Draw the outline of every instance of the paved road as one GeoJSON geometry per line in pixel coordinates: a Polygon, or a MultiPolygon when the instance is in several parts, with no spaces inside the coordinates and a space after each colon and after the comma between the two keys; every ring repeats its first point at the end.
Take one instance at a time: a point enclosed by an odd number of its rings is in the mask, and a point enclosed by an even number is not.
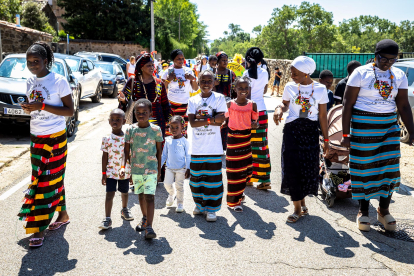
{"type": "MultiPolygon", "coordinates": [[[[216,223],[207,223],[203,217],[192,215],[193,204],[189,187],[185,187],[185,213],[175,214],[175,207],[165,207],[167,194],[162,184],[157,187],[154,228],[159,237],[150,242],[134,230],[140,216],[137,195],[130,194],[129,206],[137,219],[131,222],[123,221],[120,216],[121,200],[119,193],[115,198],[113,214],[113,230],[99,231],[98,226],[104,215],[105,188],[100,184],[101,156],[100,145],[102,136],[111,130],[103,114],[99,114],[95,124],[82,129],[70,143],[66,175],[67,203],[71,223],[58,231],[47,233],[44,246],[35,250],[27,249],[28,240],[16,215],[21,205],[23,186],[13,193],[7,192],[28,176],[28,156],[23,156],[21,162],[11,166],[8,175],[0,175],[11,184],[0,192],[0,245],[0,275],[59,275],[63,273],[70,275],[191,275],[223,274],[249,275],[412,275],[414,270],[413,243],[386,237],[373,230],[368,233],[361,233],[355,227],[356,202],[349,199],[339,201],[329,210],[319,196],[307,199],[310,216],[303,218],[296,224],[286,224],[286,218],[292,211],[289,198],[280,194],[280,154],[282,126],[275,126],[271,120],[269,136],[272,164],[272,176],[273,190],[260,191],[248,186],[243,213],[235,213],[223,205],[216,223]]],[[[414,227],[414,197],[402,192],[394,196],[392,212],[399,221],[414,227]]],[[[277,98],[266,98],[270,111],[276,106],[277,98]]],[[[116,100],[107,99],[104,105],[111,108],[116,106],[116,100]]],[[[371,207],[371,215],[374,219],[375,208],[371,207]]],[[[374,206],[378,206],[378,201],[373,201],[374,206]]]]}

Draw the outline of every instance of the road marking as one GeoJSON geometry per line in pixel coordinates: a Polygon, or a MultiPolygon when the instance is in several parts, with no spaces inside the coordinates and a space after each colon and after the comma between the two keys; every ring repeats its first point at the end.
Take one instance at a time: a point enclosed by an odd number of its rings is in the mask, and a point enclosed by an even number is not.
{"type": "MultiPolygon", "coordinates": [[[[11,196],[14,193],[26,185],[28,185],[30,182],[31,176],[29,176],[25,178],[17,184],[0,196],[0,201],[4,200],[11,196]]],[[[72,152],[72,151],[78,147],[78,145],[73,145],[75,146],[71,146],[68,150],[68,153],[72,152]]]]}

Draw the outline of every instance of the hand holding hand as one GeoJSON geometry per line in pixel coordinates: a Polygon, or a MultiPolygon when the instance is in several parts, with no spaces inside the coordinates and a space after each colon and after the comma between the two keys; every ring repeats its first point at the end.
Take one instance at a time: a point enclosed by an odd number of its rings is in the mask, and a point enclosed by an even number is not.
{"type": "Polygon", "coordinates": [[[275,125],[279,125],[279,122],[280,124],[283,117],[283,113],[282,108],[277,108],[274,113],[274,114],[273,118],[275,123],[277,124],[275,125]]]}
{"type": "Polygon", "coordinates": [[[119,92],[118,96],[118,100],[121,102],[125,103],[126,102],[126,98],[124,93],[123,92],[119,92]]]}
{"type": "Polygon", "coordinates": [[[257,121],[252,121],[251,126],[252,129],[256,129],[259,128],[259,122],[257,121]]]}
{"type": "Polygon", "coordinates": [[[341,144],[342,147],[349,148],[350,146],[350,137],[342,137],[341,144]]]}

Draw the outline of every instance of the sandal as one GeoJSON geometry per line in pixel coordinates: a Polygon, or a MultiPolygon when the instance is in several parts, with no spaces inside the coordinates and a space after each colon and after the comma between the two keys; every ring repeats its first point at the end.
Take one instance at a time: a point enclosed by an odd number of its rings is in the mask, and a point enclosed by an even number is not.
{"type": "Polygon", "coordinates": [[[301,214],[303,216],[310,214],[309,213],[308,208],[305,206],[301,206],[302,211],[301,214]]]}
{"type": "Polygon", "coordinates": [[[246,186],[253,186],[253,182],[250,182],[250,181],[246,183],[246,186]]]}
{"type": "Polygon", "coordinates": [[[49,225],[48,230],[53,231],[57,230],[62,227],[62,226],[70,223],[70,221],[68,220],[64,222],[55,222],[49,225]]]}
{"type": "Polygon", "coordinates": [[[43,245],[44,237],[40,238],[30,238],[29,241],[29,247],[39,247],[43,245]],[[39,241],[40,241],[40,243],[36,243],[39,241]]]}
{"type": "Polygon", "coordinates": [[[271,189],[270,182],[266,182],[268,183],[262,183],[256,187],[257,189],[262,190],[271,189]]]}
{"type": "Polygon", "coordinates": [[[292,223],[296,223],[301,216],[302,215],[296,215],[298,214],[294,213],[290,215],[289,215],[287,219],[287,222],[292,223]]]}
{"type": "Polygon", "coordinates": [[[390,214],[388,214],[384,216],[381,215],[379,211],[377,211],[377,220],[384,226],[385,230],[390,231],[392,232],[396,230],[396,225],[396,221],[392,215],[390,214]],[[389,224],[393,222],[395,223],[395,224],[389,224]]]}
{"type": "Polygon", "coordinates": [[[358,229],[362,231],[366,231],[366,232],[370,231],[370,220],[368,216],[360,215],[362,216],[357,216],[356,222],[357,224],[358,229]]]}
{"type": "Polygon", "coordinates": [[[143,217],[140,223],[136,226],[135,230],[138,232],[144,231],[146,229],[147,225],[147,221],[145,217],[143,217]]]}
{"type": "Polygon", "coordinates": [[[241,205],[236,206],[234,207],[234,211],[238,213],[242,213],[243,211],[243,209],[241,205]]]}

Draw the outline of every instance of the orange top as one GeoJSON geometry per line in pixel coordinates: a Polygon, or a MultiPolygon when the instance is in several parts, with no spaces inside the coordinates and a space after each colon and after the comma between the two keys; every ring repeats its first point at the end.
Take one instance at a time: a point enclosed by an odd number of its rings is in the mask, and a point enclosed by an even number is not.
{"type": "Polygon", "coordinates": [[[229,118],[229,122],[228,125],[230,129],[235,130],[242,130],[251,129],[251,124],[252,120],[257,121],[259,116],[259,113],[253,110],[253,101],[249,100],[248,101],[247,105],[243,106],[239,106],[233,99],[230,103],[230,106],[225,114],[225,116],[229,118]]]}

